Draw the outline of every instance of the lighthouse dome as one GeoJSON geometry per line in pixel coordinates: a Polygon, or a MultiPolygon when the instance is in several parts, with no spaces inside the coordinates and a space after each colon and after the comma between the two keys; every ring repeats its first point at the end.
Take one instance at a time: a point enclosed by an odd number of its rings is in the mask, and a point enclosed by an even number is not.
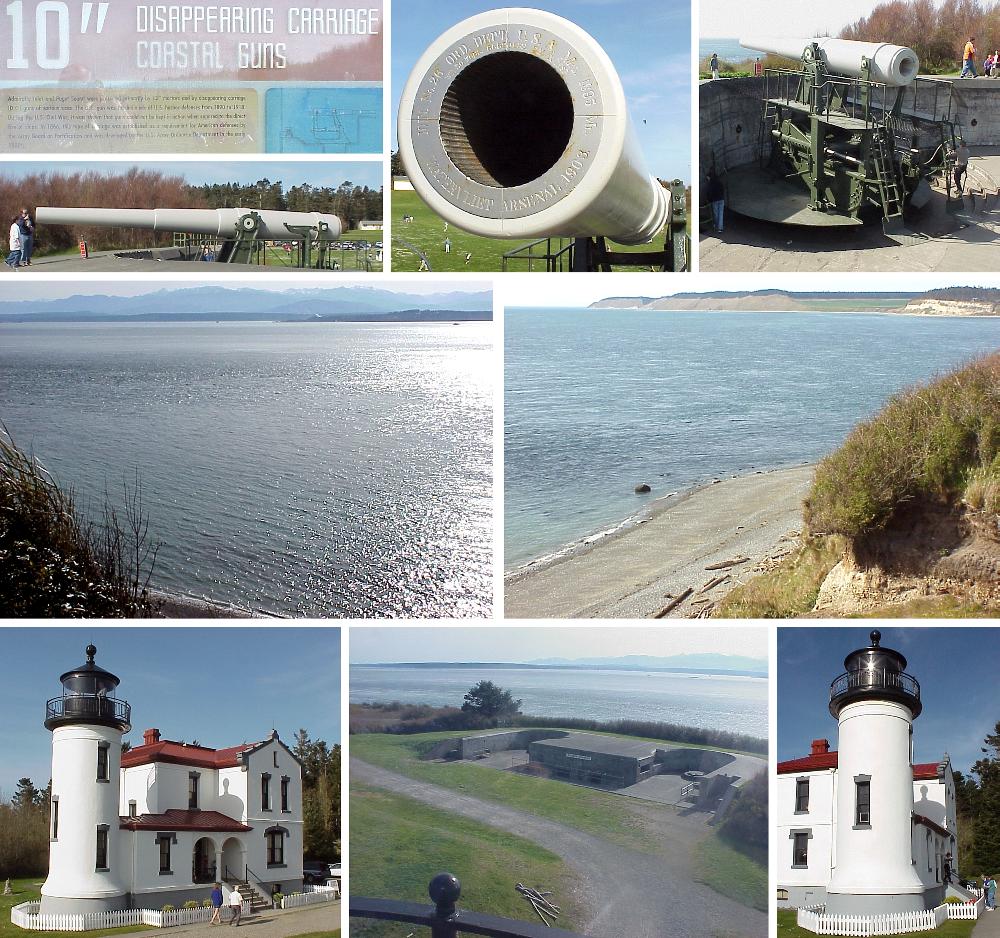
{"type": "Polygon", "coordinates": [[[913,676],[905,673],[907,662],[906,657],[896,650],[881,646],[881,632],[875,628],[870,634],[870,644],[849,653],[844,660],[845,673],[837,677],[831,684],[829,709],[834,718],[839,718],[839,713],[847,704],[861,700],[888,700],[904,703],[910,710],[914,719],[922,710],[919,683],[913,676]]]}
{"type": "Polygon", "coordinates": [[[126,733],[130,730],[130,707],[126,701],[115,699],[114,693],[120,682],[117,676],[97,665],[95,661],[97,647],[91,644],[86,647],[87,662],[62,674],[60,678],[63,688],[62,695],[47,701],[45,727],[51,730],[58,726],[77,724],[94,724],[115,727],[126,733]]]}

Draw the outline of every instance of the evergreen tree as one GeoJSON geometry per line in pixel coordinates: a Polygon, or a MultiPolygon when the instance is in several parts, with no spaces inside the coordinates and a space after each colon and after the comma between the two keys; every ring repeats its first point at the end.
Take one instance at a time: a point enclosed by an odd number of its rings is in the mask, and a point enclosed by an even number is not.
{"type": "Polygon", "coordinates": [[[504,689],[490,681],[482,680],[465,694],[462,708],[464,712],[471,713],[491,719],[508,719],[517,715],[520,711],[522,700],[514,700],[510,691],[504,689]]]}
{"type": "Polygon", "coordinates": [[[44,797],[44,792],[40,792],[33,784],[30,778],[24,777],[18,780],[17,786],[14,794],[11,800],[11,807],[16,811],[23,811],[35,809],[39,804],[39,796],[44,797]]]}

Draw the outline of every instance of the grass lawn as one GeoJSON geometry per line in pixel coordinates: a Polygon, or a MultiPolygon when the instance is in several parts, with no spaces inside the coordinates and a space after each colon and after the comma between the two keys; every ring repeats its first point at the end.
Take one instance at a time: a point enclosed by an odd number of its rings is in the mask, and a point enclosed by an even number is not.
{"type": "MultiPolygon", "coordinates": [[[[935,929],[931,932],[917,932],[896,936],[896,938],[918,938],[930,935],[934,938],[968,938],[976,924],[973,920],[948,919],[940,928],[935,929]]],[[[777,915],[777,932],[778,938],[812,938],[813,932],[803,929],[796,924],[796,912],[792,910],[778,910],[777,915]]]]}
{"type": "Polygon", "coordinates": [[[745,905],[765,912],[768,908],[768,871],[766,862],[760,863],[729,845],[718,833],[714,833],[695,847],[696,878],[717,892],[745,905]]]}
{"type": "Polygon", "coordinates": [[[351,737],[351,755],[365,761],[416,779],[440,785],[486,801],[496,802],[517,810],[548,819],[639,851],[654,853],[662,846],[652,832],[632,815],[628,798],[592,789],[480,766],[470,762],[437,763],[420,761],[420,755],[438,741],[457,737],[454,731],[406,736],[379,734],[359,734],[351,737]]]}
{"type": "MultiPolygon", "coordinates": [[[[352,783],[350,793],[351,847],[351,891],[353,895],[431,903],[426,890],[432,877],[445,870],[458,876],[463,887],[459,907],[525,921],[536,920],[534,910],[513,888],[517,882],[552,891],[563,912],[559,924],[571,931],[579,912],[573,901],[573,877],[557,856],[527,840],[398,795],[352,783]]],[[[415,927],[355,919],[350,930],[352,938],[394,938],[412,933],[415,927]]]]}
{"type": "MultiPolygon", "coordinates": [[[[432,272],[498,272],[503,269],[502,258],[505,253],[528,243],[530,239],[518,240],[491,239],[472,235],[450,224],[446,230],[444,220],[426,206],[414,191],[393,191],[391,195],[391,214],[393,226],[392,267],[393,272],[414,272],[419,270],[420,256],[405,245],[409,244],[425,253],[432,272]],[[444,242],[447,237],[452,241],[451,253],[445,253],[444,242]],[[403,222],[403,215],[413,216],[413,222],[403,222]],[[472,252],[471,262],[466,263],[465,252],[472,252]]],[[[661,250],[663,246],[662,232],[649,245],[625,246],[609,242],[609,248],[647,253],[661,250]]],[[[513,261],[507,269],[513,272],[527,272],[528,268],[525,262],[513,261]]],[[[532,270],[545,272],[544,262],[534,262],[532,270]]],[[[639,272],[645,268],[616,268],[639,272]]]]}
{"type": "Polygon", "coordinates": [[[301,935],[293,936],[293,938],[340,938],[341,932],[339,929],[334,931],[318,932],[305,933],[301,935]]]}
{"type": "MultiPolygon", "coordinates": [[[[40,898],[40,890],[44,877],[11,880],[12,896],[0,896],[0,938],[25,938],[25,936],[39,936],[43,938],[62,938],[67,932],[37,931],[26,931],[12,924],[10,920],[10,910],[13,906],[40,898]]],[[[113,929],[101,929],[72,933],[76,935],[91,936],[115,935],[154,930],[151,926],[140,925],[113,929]]]]}

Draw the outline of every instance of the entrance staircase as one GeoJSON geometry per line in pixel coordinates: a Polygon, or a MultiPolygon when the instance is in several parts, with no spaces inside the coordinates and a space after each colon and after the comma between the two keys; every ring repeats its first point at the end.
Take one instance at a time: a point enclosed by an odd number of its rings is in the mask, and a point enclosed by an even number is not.
{"type": "Polygon", "coordinates": [[[265,909],[271,909],[272,903],[267,899],[256,889],[246,881],[230,881],[229,885],[237,890],[240,894],[244,902],[250,902],[252,913],[256,914],[265,909]]]}

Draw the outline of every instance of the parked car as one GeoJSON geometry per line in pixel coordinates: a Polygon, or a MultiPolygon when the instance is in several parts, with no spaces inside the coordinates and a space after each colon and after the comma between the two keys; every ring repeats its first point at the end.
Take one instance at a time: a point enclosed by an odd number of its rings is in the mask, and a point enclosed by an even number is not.
{"type": "Polygon", "coordinates": [[[324,885],[331,876],[329,870],[330,864],[323,861],[305,861],[303,864],[303,877],[304,883],[314,885],[324,885]]]}

